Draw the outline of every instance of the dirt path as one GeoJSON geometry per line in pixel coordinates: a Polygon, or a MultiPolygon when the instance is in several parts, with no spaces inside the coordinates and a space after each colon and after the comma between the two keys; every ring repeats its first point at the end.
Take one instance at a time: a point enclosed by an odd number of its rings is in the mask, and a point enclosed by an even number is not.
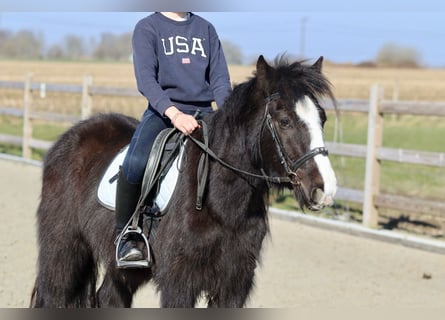
{"type": "MultiPolygon", "coordinates": [[[[256,287],[248,304],[249,307],[377,307],[445,307],[445,256],[335,232],[328,231],[276,218],[271,218],[271,237],[267,240],[263,256],[263,262],[257,273],[256,287]]],[[[0,208],[1,216],[0,233],[1,237],[0,254],[0,307],[27,307],[34,280],[37,254],[35,219],[35,212],[39,201],[41,169],[38,167],[0,159],[0,208]]],[[[134,305],[138,307],[158,307],[158,298],[149,284],[137,293],[134,305]]]]}

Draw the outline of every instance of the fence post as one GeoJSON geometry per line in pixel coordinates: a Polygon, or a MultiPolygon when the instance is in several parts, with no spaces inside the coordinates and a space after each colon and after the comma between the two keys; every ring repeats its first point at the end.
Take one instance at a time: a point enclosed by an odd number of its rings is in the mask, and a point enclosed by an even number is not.
{"type": "Polygon", "coordinates": [[[383,88],[377,85],[373,85],[371,88],[370,97],[370,102],[368,118],[367,154],[366,155],[366,167],[364,193],[363,212],[363,224],[368,227],[375,228],[378,224],[378,213],[377,208],[374,203],[374,197],[379,194],[380,188],[380,160],[378,160],[378,151],[382,144],[383,128],[383,114],[379,111],[379,106],[383,96],[383,88]]]}
{"type": "Polygon", "coordinates": [[[32,90],[31,86],[33,73],[28,73],[25,78],[24,89],[24,102],[23,106],[24,108],[23,116],[22,149],[22,157],[29,160],[32,156],[32,150],[30,146],[30,141],[32,137],[32,125],[30,115],[32,104],[32,90]]]}
{"type": "Polygon", "coordinates": [[[92,98],[89,89],[92,84],[93,81],[92,76],[85,76],[83,82],[82,90],[81,109],[81,119],[83,120],[87,118],[91,115],[92,111],[92,98]]]}

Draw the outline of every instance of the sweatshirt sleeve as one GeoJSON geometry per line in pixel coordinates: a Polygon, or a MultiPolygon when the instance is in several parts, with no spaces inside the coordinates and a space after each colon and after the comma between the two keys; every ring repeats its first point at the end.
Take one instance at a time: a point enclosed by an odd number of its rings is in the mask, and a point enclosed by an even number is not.
{"type": "Polygon", "coordinates": [[[133,53],[133,58],[134,70],[138,89],[141,94],[145,96],[153,108],[163,115],[166,109],[173,104],[169,98],[162,89],[158,82],[157,76],[158,62],[156,51],[155,31],[151,29],[148,22],[142,19],[136,26],[134,30],[132,39],[133,53]]]}
{"type": "Polygon", "coordinates": [[[231,86],[229,73],[228,68],[224,54],[222,48],[220,40],[214,27],[210,23],[209,27],[209,31],[211,42],[210,68],[210,72],[209,76],[210,86],[214,96],[215,101],[218,107],[221,108],[225,100],[232,90],[231,86]]]}

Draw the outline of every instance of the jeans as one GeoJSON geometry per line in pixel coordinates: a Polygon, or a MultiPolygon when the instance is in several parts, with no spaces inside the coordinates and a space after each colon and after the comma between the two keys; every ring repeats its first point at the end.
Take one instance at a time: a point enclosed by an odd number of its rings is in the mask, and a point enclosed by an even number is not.
{"type": "MultiPolygon", "coordinates": [[[[152,146],[157,135],[165,128],[173,127],[169,118],[161,116],[161,115],[150,107],[145,110],[140,123],[137,127],[130,142],[129,149],[123,163],[122,168],[124,174],[128,182],[132,184],[141,184],[142,182],[146,166],[152,146]]],[[[212,112],[211,108],[205,108],[199,115],[212,112]]],[[[183,112],[192,114],[194,112],[183,112]]]]}

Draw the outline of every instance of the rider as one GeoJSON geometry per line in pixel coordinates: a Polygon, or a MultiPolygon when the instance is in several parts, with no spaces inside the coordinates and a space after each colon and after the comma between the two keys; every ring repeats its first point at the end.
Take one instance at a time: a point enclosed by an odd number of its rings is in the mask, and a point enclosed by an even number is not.
{"type": "MultiPolygon", "coordinates": [[[[128,152],[119,173],[116,198],[116,233],[120,234],[135,210],[141,191],[141,185],[145,168],[153,142],[160,131],[173,126],[186,135],[190,134],[200,125],[192,115],[199,109],[201,114],[213,112],[211,105],[213,100],[220,108],[231,91],[231,87],[228,69],[219,38],[213,25],[199,16],[189,12],[157,12],[139,21],[135,27],[132,40],[134,68],[138,89],[147,99],[149,104],[131,140],[128,152]]],[[[118,255],[120,261],[138,261],[144,258],[134,239],[129,238],[121,240],[118,255]]]]}

